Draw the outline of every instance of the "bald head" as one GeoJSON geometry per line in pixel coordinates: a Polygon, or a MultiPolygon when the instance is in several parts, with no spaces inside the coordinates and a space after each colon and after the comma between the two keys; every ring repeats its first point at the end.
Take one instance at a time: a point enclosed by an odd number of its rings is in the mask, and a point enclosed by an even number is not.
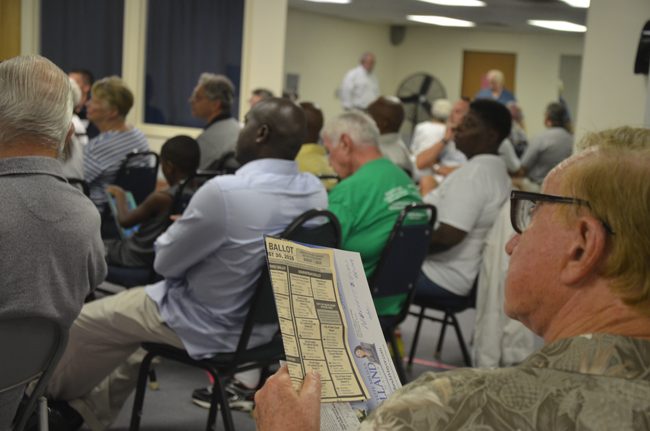
{"type": "Polygon", "coordinates": [[[290,100],[278,98],[270,98],[256,104],[246,115],[246,122],[239,135],[237,146],[237,159],[242,165],[251,161],[263,158],[273,158],[289,160],[293,160],[304,142],[306,131],[306,120],[302,109],[290,100]]]}
{"type": "Polygon", "coordinates": [[[305,115],[306,119],[307,135],[306,133],[305,143],[314,143],[318,142],[321,130],[324,123],[324,117],[321,109],[312,103],[310,102],[301,102],[300,105],[305,115]]]}
{"type": "Polygon", "coordinates": [[[367,107],[367,111],[376,123],[379,129],[381,134],[394,133],[398,132],[404,119],[404,110],[402,104],[396,99],[380,97],[367,107]]]}

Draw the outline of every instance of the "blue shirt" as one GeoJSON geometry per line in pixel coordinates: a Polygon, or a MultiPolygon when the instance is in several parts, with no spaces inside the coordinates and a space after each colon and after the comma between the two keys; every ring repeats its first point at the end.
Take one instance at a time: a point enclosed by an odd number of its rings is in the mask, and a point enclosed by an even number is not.
{"type": "MultiPolygon", "coordinates": [[[[320,181],[311,174],[298,172],[295,162],[275,159],[260,159],[246,164],[233,175],[219,176],[209,181],[197,191],[184,213],[156,242],[155,270],[166,279],[146,288],[147,293],[157,304],[163,320],[179,337],[190,355],[195,358],[207,357],[219,352],[234,351],[248,310],[248,305],[264,262],[263,234],[278,234],[296,217],[310,208],[327,208],[327,194],[320,181]]],[[[276,325],[264,328],[254,328],[249,346],[259,345],[269,340],[276,330],[276,325]]]]}
{"type": "Polygon", "coordinates": [[[509,91],[504,88],[501,92],[498,98],[494,97],[490,88],[481,89],[476,95],[474,99],[488,99],[495,100],[505,105],[510,102],[516,100],[513,94],[509,91]]]}
{"type": "Polygon", "coordinates": [[[84,179],[88,182],[90,190],[90,198],[101,211],[107,200],[104,187],[114,182],[121,163],[131,151],[150,151],[145,135],[139,130],[134,128],[126,131],[111,131],[103,132],[89,142],[84,149],[84,179]]]}

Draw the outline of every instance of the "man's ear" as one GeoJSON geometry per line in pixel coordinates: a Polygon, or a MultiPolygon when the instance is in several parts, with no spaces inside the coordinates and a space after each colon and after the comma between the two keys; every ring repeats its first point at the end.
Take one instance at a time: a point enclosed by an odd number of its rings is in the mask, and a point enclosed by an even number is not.
{"type": "Polygon", "coordinates": [[[261,143],[267,140],[269,136],[270,132],[270,128],[267,124],[263,124],[257,129],[256,140],[257,143],[261,143]]]}
{"type": "Polygon", "coordinates": [[[71,144],[71,139],[75,131],[74,125],[72,122],[69,127],[69,129],[66,135],[65,142],[65,144],[66,146],[71,144]]]}
{"type": "Polygon", "coordinates": [[[572,237],[563,267],[560,274],[561,281],[567,285],[577,285],[582,281],[595,274],[605,258],[606,252],[607,234],[601,222],[592,216],[581,216],[573,223],[572,230],[572,237]]]}
{"type": "Polygon", "coordinates": [[[353,147],[353,143],[351,139],[347,134],[343,133],[340,137],[340,141],[338,145],[341,146],[341,150],[342,150],[346,153],[347,153],[351,152],[353,147]]]}

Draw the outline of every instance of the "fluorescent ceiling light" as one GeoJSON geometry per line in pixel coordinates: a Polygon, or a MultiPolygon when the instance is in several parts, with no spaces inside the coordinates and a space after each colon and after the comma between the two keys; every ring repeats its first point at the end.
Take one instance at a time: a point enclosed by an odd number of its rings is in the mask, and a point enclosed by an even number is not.
{"type": "Polygon", "coordinates": [[[535,26],[553,30],[571,32],[586,32],[587,28],[585,26],[565,21],[539,20],[528,20],[528,24],[535,26]]]}
{"type": "Polygon", "coordinates": [[[474,22],[450,18],[446,17],[425,15],[408,15],[407,18],[410,21],[418,22],[428,24],[451,27],[473,27],[476,25],[474,22]]]}
{"type": "Polygon", "coordinates": [[[562,1],[569,5],[573,7],[580,8],[589,8],[590,4],[590,0],[560,0],[562,1]]]}
{"type": "Polygon", "coordinates": [[[319,3],[326,3],[343,4],[347,4],[351,3],[352,0],[306,0],[304,1],[319,3]]]}
{"type": "Polygon", "coordinates": [[[478,0],[419,0],[419,1],[438,5],[447,6],[453,6],[474,7],[482,7],[486,5],[484,1],[478,0]]]}

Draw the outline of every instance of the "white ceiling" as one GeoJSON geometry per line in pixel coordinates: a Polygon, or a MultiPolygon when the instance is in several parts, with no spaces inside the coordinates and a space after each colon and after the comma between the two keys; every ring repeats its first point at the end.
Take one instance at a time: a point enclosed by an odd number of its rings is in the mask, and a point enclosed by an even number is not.
{"type": "Polygon", "coordinates": [[[476,23],[478,29],[521,32],[554,32],[550,30],[541,29],[527,25],[527,20],[531,19],[554,20],[562,20],[584,25],[586,24],[586,9],[574,8],[558,0],[485,0],[487,7],[458,7],[440,6],[413,0],[352,0],[351,4],[344,5],[315,3],[302,0],[289,0],[289,6],[293,8],[316,13],[354,20],[387,24],[406,25],[427,25],[408,22],[405,17],[410,14],[421,15],[436,15],[472,21],[476,23]]]}

